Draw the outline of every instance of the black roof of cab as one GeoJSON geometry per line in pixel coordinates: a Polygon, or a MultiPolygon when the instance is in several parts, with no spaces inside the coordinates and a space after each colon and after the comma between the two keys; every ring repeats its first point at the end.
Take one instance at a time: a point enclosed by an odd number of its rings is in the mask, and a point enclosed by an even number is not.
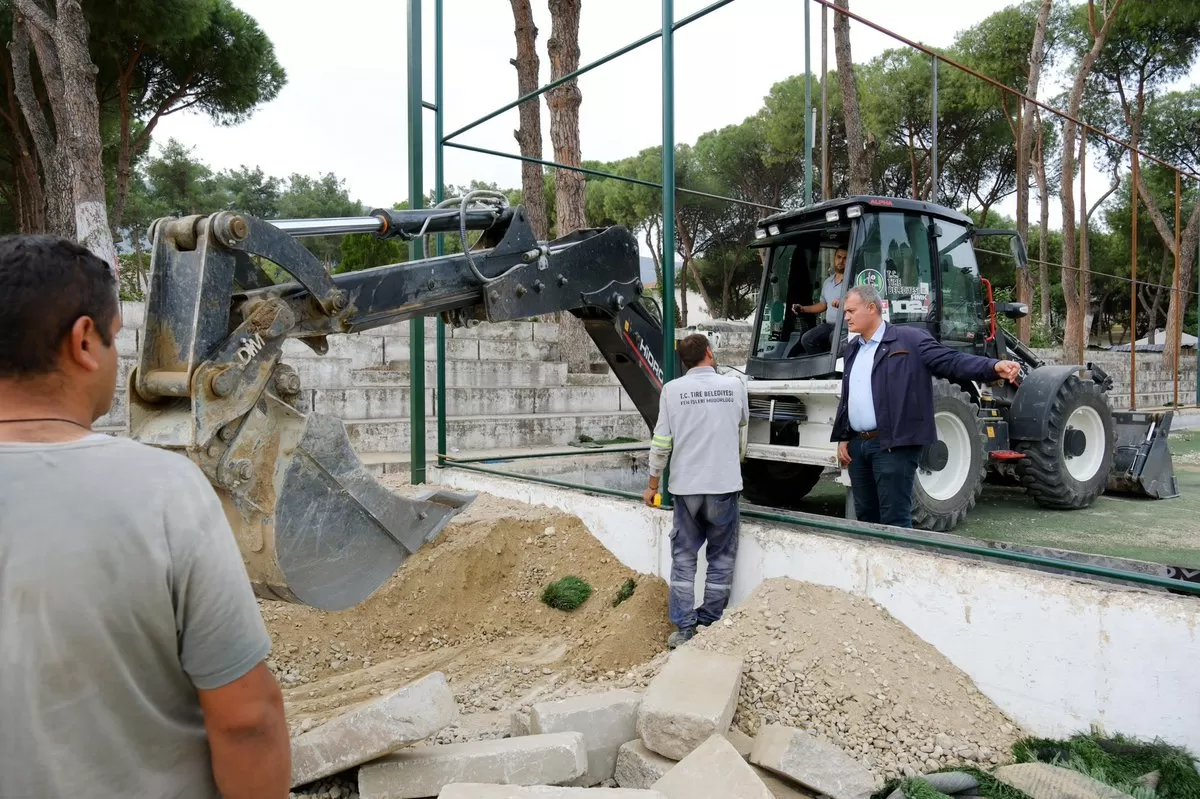
{"type": "Polygon", "coordinates": [[[816,216],[822,223],[826,212],[855,205],[861,205],[877,210],[890,210],[920,212],[965,225],[975,225],[970,217],[947,207],[924,201],[904,198],[865,195],[852,196],[827,200],[810,206],[782,211],[760,220],[756,227],[764,228],[770,225],[779,225],[782,229],[779,235],[756,240],[751,246],[759,247],[773,243],[776,239],[786,237],[792,228],[803,226],[807,228],[816,216]]]}

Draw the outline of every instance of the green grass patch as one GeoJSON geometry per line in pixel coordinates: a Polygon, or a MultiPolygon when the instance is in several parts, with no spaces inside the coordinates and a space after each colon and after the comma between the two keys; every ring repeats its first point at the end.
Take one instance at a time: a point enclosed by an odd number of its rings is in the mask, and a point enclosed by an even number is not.
{"type": "Polygon", "coordinates": [[[613,607],[616,607],[623,602],[633,596],[636,588],[636,581],[632,578],[628,578],[618,590],[612,604],[613,607]]]}
{"type": "Polygon", "coordinates": [[[1032,738],[1021,741],[1014,747],[1014,758],[1019,762],[1042,762],[1073,769],[1140,799],[1200,799],[1200,776],[1194,764],[1194,756],[1188,751],[1159,740],[1145,741],[1119,735],[1111,737],[1079,734],[1065,740],[1032,738]],[[1159,779],[1157,787],[1152,790],[1138,783],[1140,777],[1158,771],[1159,779]]]}
{"type": "Polygon", "coordinates": [[[591,585],[577,576],[569,575],[546,586],[542,594],[542,602],[553,608],[566,611],[571,611],[579,607],[589,598],[593,591],[591,585]]]}

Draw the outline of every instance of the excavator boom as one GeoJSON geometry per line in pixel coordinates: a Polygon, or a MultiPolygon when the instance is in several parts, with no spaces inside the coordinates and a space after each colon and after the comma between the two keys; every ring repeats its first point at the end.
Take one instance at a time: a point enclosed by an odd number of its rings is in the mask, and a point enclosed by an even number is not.
{"type": "Polygon", "coordinates": [[[329,335],[357,332],[436,313],[453,326],[520,319],[566,310],[580,317],[652,427],[662,378],[654,356],[662,351],[662,327],[643,300],[637,239],[624,227],[579,231],[551,243],[538,242],[521,209],[463,201],[460,207],[410,211],[377,210],[365,218],[271,222],[232,212],[158,220],[152,230],[153,248],[143,344],[129,383],[129,430],[135,440],[184,453],[201,468],[219,494],[242,551],[252,585],[259,596],[333,610],[347,609],[368,597],[415,551],[432,539],[471,498],[442,491],[404,498],[379,486],[352,450],[342,421],[306,410],[297,373],[281,360],[285,340],[294,337],[323,356],[329,335]],[[466,230],[482,231],[479,240],[465,252],[331,276],[297,237],[354,231],[408,238],[435,233],[459,233],[466,242],[466,230]]]}

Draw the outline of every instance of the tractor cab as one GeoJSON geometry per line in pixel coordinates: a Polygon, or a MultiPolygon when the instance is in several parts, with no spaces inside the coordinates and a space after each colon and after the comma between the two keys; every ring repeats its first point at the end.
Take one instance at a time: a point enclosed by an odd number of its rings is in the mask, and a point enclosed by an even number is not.
{"type": "MultiPolygon", "coordinates": [[[[996,336],[995,307],[989,282],[980,278],[974,243],[979,235],[1009,235],[1019,268],[1027,264],[1024,247],[1013,231],[976,230],[970,218],[943,207],[919,201],[876,197],[856,197],[832,201],[766,218],[758,225],[754,247],[768,249],[747,374],[752,378],[772,380],[833,378],[841,372],[841,352],[849,336],[839,307],[850,286],[870,284],[882,295],[882,316],[888,324],[921,326],[948,347],[1003,358],[1003,341],[996,336]],[[844,259],[844,272],[837,270],[844,259]]],[[[1025,306],[1012,303],[998,309],[1011,316],[1025,315],[1025,306]]]]}

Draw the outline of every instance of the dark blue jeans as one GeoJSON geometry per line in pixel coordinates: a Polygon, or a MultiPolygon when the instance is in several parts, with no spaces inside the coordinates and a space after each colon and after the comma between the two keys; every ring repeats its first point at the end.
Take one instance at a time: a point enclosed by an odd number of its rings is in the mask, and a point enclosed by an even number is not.
{"type": "Polygon", "coordinates": [[[861,521],[877,523],[912,528],[912,498],[916,471],[923,448],[919,446],[895,447],[889,450],[882,449],[877,438],[866,440],[856,437],[849,442],[850,463],[847,468],[851,479],[856,518],[861,521]]]}
{"type": "Polygon", "coordinates": [[[734,566],[737,551],[740,516],[738,506],[739,492],[718,495],[674,495],[674,522],[671,534],[672,550],[672,566],[669,599],[669,619],[680,630],[702,624],[712,624],[720,618],[729,600],[734,566]],[[707,565],[703,605],[696,609],[694,584],[700,547],[706,544],[707,565]]]}

